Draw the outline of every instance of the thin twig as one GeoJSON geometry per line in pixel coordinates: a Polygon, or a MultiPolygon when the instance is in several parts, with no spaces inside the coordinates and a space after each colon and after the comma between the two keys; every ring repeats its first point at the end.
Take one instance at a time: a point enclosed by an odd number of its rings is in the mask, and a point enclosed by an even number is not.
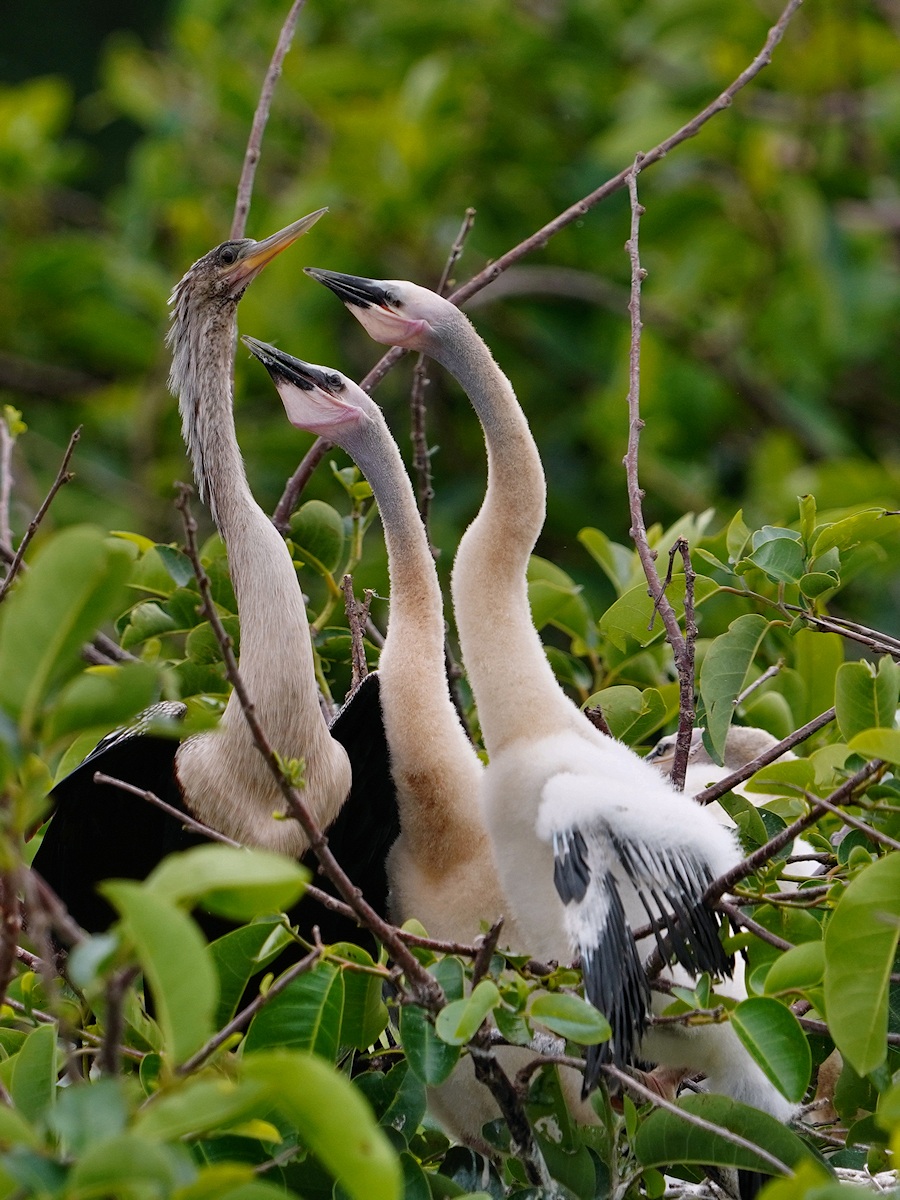
{"type": "Polygon", "coordinates": [[[785,608],[802,616],[809,626],[818,631],[835,633],[844,638],[858,643],[875,653],[889,655],[900,660],[900,641],[884,633],[872,630],[852,622],[833,617],[825,617],[813,614],[798,606],[786,604],[785,608]]]}
{"type": "Polygon", "coordinates": [[[271,521],[282,536],[288,534],[290,517],[296,507],[298,499],[315,470],[324,457],[333,447],[333,443],[319,437],[314,442],[286,484],[282,495],[273,511],[271,521]]]}
{"type": "Polygon", "coordinates": [[[634,1093],[643,1101],[648,1101],[683,1120],[688,1124],[720,1138],[742,1149],[747,1150],[758,1156],[778,1173],[789,1176],[793,1173],[788,1166],[764,1148],[724,1127],[715,1124],[695,1114],[690,1113],[662,1097],[651,1089],[640,1083],[629,1074],[611,1064],[605,1064],[602,1069],[609,1077],[614,1079],[627,1091],[634,1093]]]}
{"type": "Polygon", "coordinates": [[[355,690],[368,674],[368,668],[364,644],[364,635],[371,605],[375,592],[371,589],[366,589],[363,602],[357,602],[353,592],[353,579],[350,573],[343,575],[341,586],[344,596],[346,613],[351,641],[351,690],[355,690]]]}
{"type": "Polygon", "coordinates": [[[836,718],[833,706],[827,710],[728,776],[696,794],[694,798],[697,803],[704,805],[714,802],[750,777],[763,767],[775,761],[787,751],[806,740],[836,718]]]}
{"type": "Polygon", "coordinates": [[[471,987],[473,990],[488,971],[494,952],[495,952],[504,921],[501,916],[494,924],[480,942],[473,964],[471,987]]]}
{"type": "Polygon", "coordinates": [[[735,709],[744,702],[748,697],[769,680],[776,677],[784,668],[785,662],[783,658],[779,658],[778,661],[770,666],[737,695],[734,701],[735,709]]]}
{"type": "MultiPolygon", "coordinates": [[[[733,888],[736,883],[753,873],[816,821],[828,810],[817,799],[810,812],[789,825],[728,872],[713,881],[704,893],[703,902],[712,905],[733,888]]],[[[885,765],[881,760],[872,760],[857,772],[827,798],[831,805],[842,805],[852,802],[857,791],[868,783],[870,779],[884,769],[885,765]]]]}
{"type": "Polygon", "coordinates": [[[228,1023],[211,1038],[190,1058],[176,1068],[176,1075],[188,1075],[208,1060],[210,1056],[235,1034],[243,1030],[261,1009],[298,977],[311,969],[321,956],[321,949],[317,947],[287,970],[271,984],[265,993],[260,993],[228,1023]]]}
{"type": "Polygon", "coordinates": [[[10,508],[13,482],[12,471],[12,450],[15,442],[6,419],[0,416],[0,547],[6,554],[13,556],[10,508]]]}
{"type": "MultiPolygon", "coordinates": [[[[35,898],[46,915],[48,922],[69,945],[77,945],[89,936],[72,918],[65,905],[52,888],[32,866],[30,870],[31,880],[34,884],[35,898]]],[[[34,904],[29,902],[29,913],[33,910],[34,904]]]]}
{"type": "Polygon", "coordinates": [[[814,804],[828,812],[839,816],[845,824],[864,833],[867,837],[891,850],[900,850],[900,842],[876,829],[864,821],[849,814],[828,801],[815,796],[804,790],[803,794],[810,804],[814,804]]]}
{"type": "Polygon", "coordinates": [[[550,1195],[555,1194],[554,1184],[527,1117],[519,1092],[500,1065],[492,1049],[490,1027],[486,1021],[469,1044],[475,1075],[480,1082],[489,1088],[499,1107],[510,1134],[511,1149],[523,1166],[528,1182],[539,1187],[548,1189],[550,1195]]]}
{"type": "Polygon", "coordinates": [[[67,470],[81,432],[80,425],[71,436],[56,476],[44,500],[28,526],[17,549],[5,578],[0,586],[0,603],[5,598],[10,586],[20,571],[25,552],[46,514],[53,500],[60,489],[75,476],[67,470]]]}
{"type": "Polygon", "coordinates": [[[104,1031],[97,1062],[99,1069],[106,1074],[115,1075],[119,1073],[121,1067],[122,1041],[125,1027],[124,1010],[124,1001],[127,990],[139,973],[139,968],[133,965],[115,971],[107,981],[105,992],[106,1006],[104,1031]]]}
{"type": "Polygon", "coordinates": [[[18,894],[20,869],[16,863],[0,874],[0,1007],[6,995],[6,991],[15,973],[19,935],[22,927],[22,912],[18,894]]]}
{"type": "Polygon", "coordinates": [[[307,0],[294,0],[280,32],[276,47],[269,65],[254,115],[237,192],[236,202],[230,234],[231,240],[243,238],[249,211],[255,174],[260,156],[262,139],[269,115],[271,103],[285,57],[290,49],[299,15],[307,0]]]}
{"type": "Polygon", "coordinates": [[[720,898],[717,903],[716,907],[727,915],[734,926],[742,926],[754,934],[761,940],[781,950],[785,951],[793,948],[793,944],[767,930],[757,922],[745,914],[736,906],[720,898]]]}
{"type": "Polygon", "coordinates": [[[236,848],[242,848],[240,843],[200,822],[186,812],[179,809],[163,800],[152,792],[138,787],[127,782],[98,771],[94,773],[93,780],[94,784],[113,786],[153,805],[175,819],[186,828],[206,836],[211,839],[236,848]]]}
{"type": "MultiPolygon", "coordinates": [[[[656,568],[657,554],[649,545],[642,505],[644,493],[639,484],[638,467],[640,433],[644,426],[640,413],[640,371],[642,326],[640,300],[642,283],[647,274],[640,263],[639,248],[640,218],[645,211],[638,201],[637,176],[642,167],[643,157],[639,153],[628,176],[631,215],[630,234],[626,247],[631,265],[631,284],[629,305],[631,332],[629,357],[628,422],[628,442],[624,461],[631,525],[629,532],[634,542],[653,601],[653,612],[659,611],[672,650],[679,680],[679,721],[671,779],[674,788],[683,789],[694,724],[694,706],[693,637],[689,648],[688,639],[682,631],[666,590],[670,581],[674,555],[681,547],[677,542],[670,555],[669,572],[665,581],[661,580],[656,568]]],[[[686,617],[688,599],[686,578],[686,617]]],[[[690,565],[686,558],[686,571],[690,565]]]]}
{"type": "Polygon", "coordinates": [[[437,982],[421,965],[398,935],[398,931],[377,913],[350,880],[328,847],[327,839],[315,822],[301,794],[289,781],[258,720],[254,705],[239,673],[230,637],[224,629],[212,598],[210,583],[200,561],[196,537],[196,523],[190,510],[188,485],[181,485],[179,499],[175,502],[183,518],[187,555],[193,566],[201,597],[203,614],[209,621],[222,652],[227,676],[241,707],[257,749],[261,753],[281,791],[290,814],[301,825],[322,868],[356,916],[383,944],[404,972],[422,1005],[432,1011],[444,1004],[443,991],[437,982]]]}

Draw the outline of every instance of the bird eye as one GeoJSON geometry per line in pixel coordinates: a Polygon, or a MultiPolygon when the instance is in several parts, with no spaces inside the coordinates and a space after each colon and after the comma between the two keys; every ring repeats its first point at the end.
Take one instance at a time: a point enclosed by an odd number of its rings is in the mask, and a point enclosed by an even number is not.
{"type": "Polygon", "coordinates": [[[238,257],[238,253],[235,247],[231,246],[225,246],[220,250],[219,257],[220,262],[225,265],[230,265],[234,263],[238,257]]]}

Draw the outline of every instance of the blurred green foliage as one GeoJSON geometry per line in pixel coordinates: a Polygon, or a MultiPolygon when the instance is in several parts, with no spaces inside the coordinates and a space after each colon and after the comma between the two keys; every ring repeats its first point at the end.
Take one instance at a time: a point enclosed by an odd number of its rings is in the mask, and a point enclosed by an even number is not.
{"type": "MultiPolygon", "coordinates": [[[[642,467],[649,521],[714,507],[720,524],[742,503],[751,524],[788,522],[800,493],[815,492],[822,508],[897,503],[898,152],[900,148],[900,50],[893,10],[858,0],[830,0],[801,8],[770,66],[732,106],[641,178],[645,310],[642,467]]],[[[324,203],[332,210],[310,238],[268,271],[241,306],[241,329],[360,376],[372,362],[372,349],[353,321],[299,273],[304,263],[435,284],[467,206],[478,213],[455,276],[462,281],[677,128],[713,98],[756,55],[779,6],[760,0],[718,6],[702,0],[384,0],[374,5],[340,0],[305,8],[273,103],[247,232],[257,237],[324,203]]],[[[286,6],[279,0],[257,0],[252,9],[215,0],[174,3],[153,49],[121,30],[106,38],[90,95],[57,75],[34,78],[0,90],[0,396],[24,408],[34,436],[20,449],[18,521],[34,508],[74,424],[86,423],[76,483],[59,496],[56,523],[99,519],[167,539],[178,531],[169,503],[172,480],[187,474],[162,344],[167,292],[191,261],[227,234],[250,121],[286,6]],[[96,151],[107,131],[126,120],[137,133],[118,183],[96,151]]],[[[614,598],[574,537],[587,524],[625,542],[628,528],[623,469],[627,375],[627,202],[619,193],[563,232],[473,303],[472,315],[517,388],[546,461],[551,499],[542,553],[571,572],[598,604],[614,598]]],[[[453,384],[433,369],[429,419],[436,487],[435,538],[447,563],[484,487],[481,434],[453,384]]],[[[238,429],[258,496],[271,509],[307,442],[289,433],[267,380],[237,356],[238,429]]],[[[850,591],[857,620],[895,628],[897,539],[850,591]]],[[[404,364],[378,390],[402,442],[409,367],[404,364]]],[[[333,502],[341,491],[322,469],[308,493],[333,502]]],[[[384,582],[378,552],[363,565],[361,584],[384,582]]]]}

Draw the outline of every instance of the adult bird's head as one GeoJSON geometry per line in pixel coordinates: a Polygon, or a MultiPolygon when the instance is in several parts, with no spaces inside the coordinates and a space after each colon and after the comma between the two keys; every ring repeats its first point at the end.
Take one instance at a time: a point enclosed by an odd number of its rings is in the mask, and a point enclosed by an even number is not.
{"type": "Polygon", "coordinates": [[[311,228],[327,210],[323,207],[259,242],[249,239],[226,241],[196,261],[174,288],[169,301],[172,321],[166,340],[173,354],[168,387],[179,399],[183,429],[202,499],[207,500],[211,497],[207,448],[215,434],[220,404],[231,405],[231,370],[236,322],[236,307],[248,286],[270,261],[311,228]]]}
{"type": "Polygon", "coordinates": [[[279,394],[289,420],[296,427],[323,437],[342,445],[381,415],[374,402],[356,383],[336,370],[307,363],[253,337],[243,336],[242,341],[267,369],[279,394]]]}
{"type": "Polygon", "coordinates": [[[425,352],[434,356],[441,343],[447,340],[461,316],[459,310],[446,299],[423,287],[407,281],[379,281],[307,266],[305,272],[335,293],[347,306],[373,339],[383,344],[425,352]]]}

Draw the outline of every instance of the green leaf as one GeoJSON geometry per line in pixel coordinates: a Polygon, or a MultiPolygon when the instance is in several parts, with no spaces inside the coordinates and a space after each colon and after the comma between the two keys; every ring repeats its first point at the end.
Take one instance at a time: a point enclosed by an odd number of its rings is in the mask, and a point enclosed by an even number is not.
{"type": "Polygon", "coordinates": [[[253,1115],[268,1112],[271,1088],[265,1081],[246,1079],[238,1081],[220,1077],[212,1079],[199,1078],[183,1080],[176,1089],[158,1093],[139,1111],[133,1126],[133,1132],[144,1139],[170,1141],[216,1129],[225,1129],[253,1115]]]}
{"type": "Polygon", "coordinates": [[[627,732],[637,721],[644,711],[643,694],[638,688],[624,685],[615,685],[593,694],[584,705],[586,709],[600,707],[603,716],[613,736],[621,740],[627,732]]]}
{"type": "Polygon", "coordinates": [[[7,1149],[15,1145],[23,1145],[33,1149],[38,1149],[41,1144],[41,1140],[35,1130],[17,1110],[6,1105],[0,1105],[0,1147],[7,1149]]]}
{"type": "Polygon", "coordinates": [[[148,664],[139,662],[110,667],[94,667],[77,677],[65,688],[55,705],[50,716],[47,735],[52,740],[74,731],[89,728],[116,728],[150,705],[155,698],[158,680],[156,668],[148,664]]]}
{"type": "Polygon", "coordinates": [[[317,499],[306,501],[295,513],[290,520],[290,535],[298,550],[300,557],[317,560],[329,573],[335,571],[340,563],[343,552],[345,536],[343,519],[333,507],[317,499]]]}
{"type": "Polygon", "coordinates": [[[816,986],[823,980],[825,968],[825,950],[822,942],[807,942],[788,950],[774,960],[766,978],[765,991],[770,994],[794,990],[801,990],[816,986]]]}
{"type": "Polygon", "coordinates": [[[127,881],[105,881],[99,889],[120,913],[126,933],[134,944],[141,967],[152,988],[159,1023],[164,1035],[165,1051],[175,1062],[183,1061],[202,1046],[213,1033],[212,1018],[218,1002],[216,974],[207,945],[196,924],[170,901],[144,886],[127,881]]]}
{"type": "Polygon", "coordinates": [[[828,1026],[837,1048],[858,1074],[866,1075],[885,1062],[887,1052],[888,1004],[889,981],[900,931],[900,854],[891,854],[874,862],[853,879],[838,902],[825,930],[825,1001],[828,1026]]]}
{"type": "Polygon", "coordinates": [[[112,542],[98,529],[88,526],[75,526],[53,536],[37,555],[27,575],[20,578],[0,610],[0,707],[17,719],[25,732],[32,730],[48,693],[82,669],[81,649],[99,627],[125,606],[125,583],[131,567],[131,551],[121,543],[112,542]]]}
{"type": "Polygon", "coordinates": [[[309,871],[293,859],[262,849],[243,849],[220,844],[206,844],[169,856],[148,877],[147,888],[175,903],[193,905],[202,900],[204,907],[217,914],[238,921],[249,920],[258,915],[289,909],[299,898],[309,877],[309,871]]]}
{"type": "Polygon", "coordinates": [[[82,1084],[60,1088],[56,1104],[49,1116],[48,1124],[60,1139],[64,1155],[71,1157],[79,1156],[94,1143],[122,1133],[125,1129],[129,1113],[129,1099],[132,1099],[133,1081],[109,1077],[82,1084]]]}
{"type": "Polygon", "coordinates": [[[895,764],[900,763],[900,730],[880,728],[882,729],[869,729],[857,734],[849,740],[847,749],[866,757],[882,759],[895,764]]]}
{"type": "Polygon", "coordinates": [[[802,575],[799,581],[799,587],[802,594],[809,599],[816,599],[824,596],[839,587],[841,583],[840,577],[835,574],[820,572],[812,572],[802,575]]]}
{"type": "Polygon", "coordinates": [[[219,1002],[214,1019],[215,1028],[221,1028],[231,1019],[250,979],[271,962],[286,948],[296,943],[280,918],[274,917],[260,920],[231,931],[208,945],[219,981],[219,1002]]]}
{"type": "Polygon", "coordinates": [[[40,1026],[30,1033],[13,1060],[9,1089],[16,1108],[26,1120],[35,1121],[43,1117],[54,1101],[57,1087],[56,1052],[56,1026],[48,1024],[40,1026]]]}
{"type": "Polygon", "coordinates": [[[271,1047],[279,1046],[313,1052],[332,1062],[336,1060],[339,1047],[344,996],[343,976],[339,968],[328,962],[318,962],[314,968],[293,980],[258,1012],[250,1024],[244,1043],[245,1054],[271,1047]]]}
{"type": "Polygon", "coordinates": [[[539,1021],[553,1032],[582,1045],[594,1045],[607,1041],[611,1036],[611,1028],[606,1018],[591,1004],[577,996],[564,993],[537,992],[530,1006],[530,1017],[539,1021]]]}
{"type": "MultiPolygon", "coordinates": [[[[656,615],[651,629],[651,616],[653,612],[653,601],[648,597],[646,583],[632,588],[617,600],[600,618],[599,625],[602,634],[606,637],[620,650],[625,652],[629,637],[644,647],[665,635],[661,619],[656,615]]],[[[685,583],[683,574],[677,574],[673,578],[666,593],[679,620],[683,620],[685,583]]],[[[698,575],[695,580],[695,607],[699,607],[703,602],[719,591],[719,586],[714,580],[698,575]]]]}
{"type": "Polygon", "coordinates": [[[838,724],[844,739],[849,742],[858,732],[878,727],[892,729],[900,690],[900,669],[886,657],[881,660],[877,673],[870,663],[862,661],[843,663],[836,673],[835,704],[838,724]]]}
{"type": "MultiPolygon", "coordinates": [[[[346,1046],[352,1046],[363,1051],[373,1045],[388,1024],[388,1010],[382,998],[382,977],[378,974],[344,968],[342,972],[344,992],[343,1009],[340,1030],[340,1044],[346,1046]]],[[[342,958],[362,966],[375,967],[374,961],[367,951],[351,943],[338,943],[330,949],[342,958]]]]}
{"type": "Polygon", "coordinates": [[[118,1200],[135,1200],[147,1196],[165,1196],[191,1177],[190,1161],[186,1150],[156,1144],[129,1132],[96,1143],[73,1165],[66,1190],[70,1196],[99,1197],[116,1196],[118,1200]]]}
{"type": "MultiPolygon", "coordinates": [[[[668,1110],[656,1109],[641,1126],[634,1143],[634,1149],[639,1161],[646,1166],[663,1166],[674,1163],[735,1167],[775,1174],[776,1168],[761,1156],[729,1142],[716,1132],[695,1127],[668,1110]]],[[[723,1096],[695,1094],[681,1097],[676,1103],[679,1109],[735,1133],[762,1148],[790,1169],[811,1156],[811,1152],[801,1140],[779,1121],[767,1114],[723,1096]]]]}
{"type": "Polygon", "coordinates": [[[438,1014],[435,1024],[437,1035],[444,1041],[452,1045],[461,1045],[469,1041],[476,1032],[485,1018],[500,1002],[500,995],[495,985],[489,980],[482,980],[475,988],[470,996],[450,1003],[438,1014]]]}
{"type": "Polygon", "coordinates": [[[402,1173],[397,1157],[358,1089],[315,1055],[297,1051],[270,1051],[244,1055],[243,1078],[267,1082],[276,1091],[279,1108],[295,1125],[303,1141],[354,1200],[399,1200],[402,1195],[402,1173]]]}
{"type": "Polygon", "coordinates": [[[528,591],[534,625],[540,630],[549,622],[588,645],[592,645],[596,640],[596,629],[591,612],[581,593],[582,589],[562,570],[553,563],[532,554],[527,571],[528,591]]]}
{"type": "Polygon", "coordinates": [[[814,766],[806,759],[789,760],[782,762],[776,762],[762,768],[743,785],[748,792],[766,794],[778,793],[782,786],[786,795],[797,795],[797,789],[807,789],[813,786],[815,778],[814,766]]]}
{"type": "Polygon", "coordinates": [[[730,1014],[731,1024],[744,1047],[763,1072],[785,1097],[793,1102],[799,1102],[804,1095],[810,1079],[812,1063],[808,1042],[794,1014],[777,1000],[766,997],[755,997],[740,1002],[730,1014]]]}
{"type": "Polygon", "coordinates": [[[844,641],[838,634],[822,633],[809,629],[801,629],[793,636],[794,665],[806,688],[806,702],[804,710],[796,714],[800,723],[805,723],[829,707],[834,694],[835,680],[837,672],[844,660],[844,641]]]}
{"type": "Polygon", "coordinates": [[[739,568],[749,563],[763,571],[767,577],[775,582],[797,583],[805,573],[805,566],[803,548],[798,540],[799,536],[792,531],[778,530],[779,535],[760,542],[749,556],[741,561],[739,568]]]}
{"type": "Polygon", "coordinates": [[[715,755],[721,761],[728,732],[734,712],[734,702],[741,691],[759,645],[769,628],[769,622],[759,614],[747,614],[736,619],[729,626],[727,632],[714,639],[706,653],[700,673],[700,690],[707,713],[707,735],[715,755]]]}
{"type": "Polygon", "coordinates": [[[410,1070],[426,1085],[435,1086],[443,1082],[448,1078],[459,1059],[460,1049],[458,1045],[452,1045],[438,1038],[434,1028],[425,1011],[417,1005],[403,1005],[400,1014],[400,1038],[410,1070]]]}
{"type": "Polygon", "coordinates": [[[578,533],[578,540],[603,570],[620,597],[628,588],[635,556],[631,550],[610,540],[602,531],[587,526],[578,533]]]}
{"type": "Polygon", "coordinates": [[[819,531],[811,548],[812,557],[819,557],[835,546],[839,551],[849,549],[865,538],[882,536],[890,532],[891,521],[885,527],[880,524],[887,514],[883,508],[868,508],[839,521],[826,525],[819,531]]]}
{"type": "Polygon", "coordinates": [[[730,563],[734,564],[740,559],[752,533],[743,520],[743,510],[739,510],[730,523],[726,535],[726,547],[730,563]]]}

